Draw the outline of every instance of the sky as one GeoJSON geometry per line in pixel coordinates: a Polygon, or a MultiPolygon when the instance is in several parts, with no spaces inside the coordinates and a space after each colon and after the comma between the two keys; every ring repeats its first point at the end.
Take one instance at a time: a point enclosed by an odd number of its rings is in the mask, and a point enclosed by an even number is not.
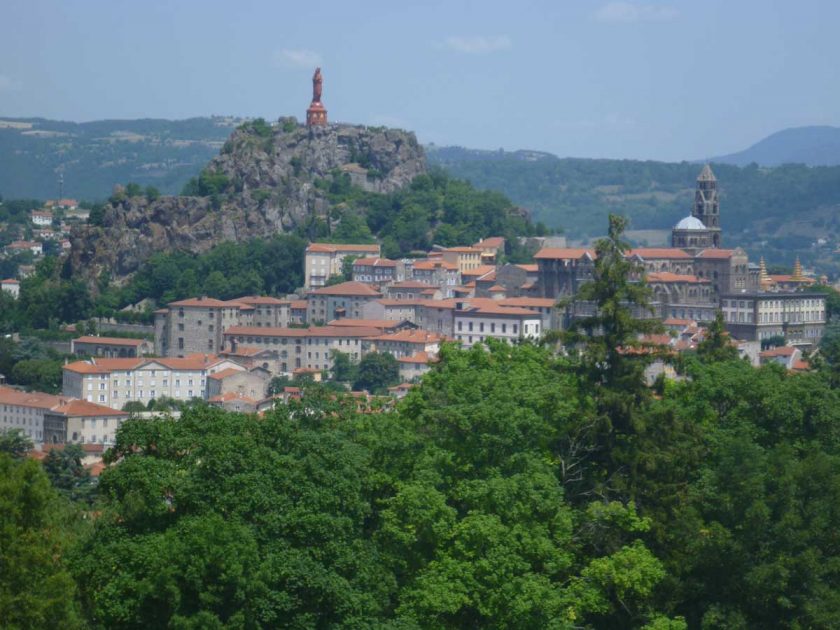
{"type": "Polygon", "coordinates": [[[632,0],[477,1],[319,0],[0,0],[0,116],[39,117],[77,121],[122,118],[181,118],[210,115],[261,116],[270,120],[289,114],[303,120],[311,95],[311,75],[318,64],[324,75],[323,100],[332,121],[394,126],[416,131],[420,142],[488,149],[535,149],[563,156],[668,160],[701,159],[743,149],[769,134],[788,127],[819,124],[840,125],[840,2],[829,0],[726,0],[639,2],[632,0]]]}

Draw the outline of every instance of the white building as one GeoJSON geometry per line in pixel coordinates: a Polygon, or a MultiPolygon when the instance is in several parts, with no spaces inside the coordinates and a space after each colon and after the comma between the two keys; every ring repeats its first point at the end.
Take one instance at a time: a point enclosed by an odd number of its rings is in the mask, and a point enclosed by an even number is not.
{"type": "Polygon", "coordinates": [[[207,377],[211,374],[228,368],[245,369],[233,361],[212,355],[195,354],[182,358],[114,358],[79,361],[65,365],[63,369],[63,394],[67,397],[74,397],[120,410],[128,402],[140,402],[144,404],[163,397],[184,401],[207,397],[207,377]]]}
{"type": "Polygon", "coordinates": [[[376,244],[346,244],[312,243],[305,249],[305,288],[316,288],[325,286],[330,277],[342,274],[342,264],[346,256],[361,257],[380,257],[380,246],[376,244]]]}
{"type": "Polygon", "coordinates": [[[25,392],[11,388],[0,386],[0,431],[20,430],[36,444],[51,443],[89,443],[112,444],[115,431],[119,424],[128,414],[99,405],[39,392],[25,392]],[[99,422],[92,422],[95,417],[99,422]]]}
{"type": "Polygon", "coordinates": [[[491,338],[512,342],[522,338],[537,339],[542,333],[542,318],[541,314],[531,310],[521,308],[505,307],[493,305],[472,306],[468,304],[464,304],[454,310],[454,338],[463,344],[470,345],[482,342],[491,338]]]}
{"type": "Polygon", "coordinates": [[[20,284],[18,280],[14,279],[7,279],[0,281],[0,290],[8,293],[12,295],[12,297],[17,298],[19,297],[20,289],[20,284]]]}

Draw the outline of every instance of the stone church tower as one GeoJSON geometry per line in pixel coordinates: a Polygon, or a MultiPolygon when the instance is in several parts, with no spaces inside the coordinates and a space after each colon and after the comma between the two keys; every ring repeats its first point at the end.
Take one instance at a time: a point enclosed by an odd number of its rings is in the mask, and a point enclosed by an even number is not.
{"type": "Polygon", "coordinates": [[[717,187],[717,181],[708,164],[703,167],[697,179],[694,204],[691,214],[675,225],[672,231],[672,246],[689,250],[697,251],[710,248],[721,248],[721,230],[719,220],[719,197],[717,187]]]}
{"type": "Polygon", "coordinates": [[[708,164],[706,164],[697,179],[694,207],[691,215],[700,220],[710,232],[713,247],[717,248],[721,247],[721,233],[719,211],[719,197],[716,178],[708,164]]]}

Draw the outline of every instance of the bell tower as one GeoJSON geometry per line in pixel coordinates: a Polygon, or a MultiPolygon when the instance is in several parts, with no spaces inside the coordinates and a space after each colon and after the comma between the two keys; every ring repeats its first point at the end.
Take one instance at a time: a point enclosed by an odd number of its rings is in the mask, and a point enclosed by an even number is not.
{"type": "Polygon", "coordinates": [[[707,163],[697,178],[694,205],[692,212],[692,216],[700,220],[711,234],[712,247],[719,248],[721,244],[721,232],[719,210],[719,196],[716,177],[707,163]]]}

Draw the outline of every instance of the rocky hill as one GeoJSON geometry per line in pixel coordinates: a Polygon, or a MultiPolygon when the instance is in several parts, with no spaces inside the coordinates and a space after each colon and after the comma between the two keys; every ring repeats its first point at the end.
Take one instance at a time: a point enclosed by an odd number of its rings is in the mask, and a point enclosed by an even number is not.
{"type": "Polygon", "coordinates": [[[259,120],[245,124],[235,130],[218,154],[190,184],[192,195],[166,196],[151,200],[143,196],[127,196],[124,190],[116,190],[97,224],[82,227],[73,235],[69,264],[71,273],[94,279],[105,269],[116,279],[133,272],[154,253],[178,250],[200,253],[223,241],[239,241],[290,231],[314,217],[330,220],[329,182],[337,178],[349,179],[352,184],[369,191],[388,193],[399,189],[426,170],[425,154],[412,133],[399,130],[346,125],[307,128],[288,117],[270,126],[259,120]]]}

